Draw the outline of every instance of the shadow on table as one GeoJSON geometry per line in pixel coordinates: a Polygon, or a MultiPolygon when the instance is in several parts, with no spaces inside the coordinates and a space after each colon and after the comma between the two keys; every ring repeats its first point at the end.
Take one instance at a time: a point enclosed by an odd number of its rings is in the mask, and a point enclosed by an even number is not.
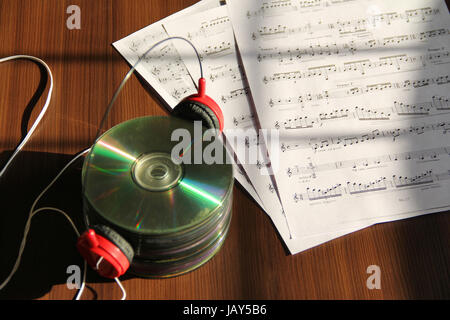
{"type": "MultiPolygon", "coordinates": [[[[80,266],[83,271],[83,261],[76,248],[77,236],[67,219],[61,214],[50,211],[43,211],[33,217],[24,252],[18,270],[4,289],[0,291],[0,299],[34,299],[39,298],[51,291],[52,286],[67,283],[68,278],[73,272],[68,273],[67,268],[72,265],[80,266]]],[[[0,250],[2,254],[2,261],[0,265],[0,282],[4,281],[12,270],[18,254],[30,208],[35,199],[67,163],[72,159],[74,155],[69,155],[34,152],[21,152],[0,182],[1,207],[0,224],[0,250]]],[[[69,168],[43,197],[36,207],[55,207],[65,211],[74,222],[79,232],[83,233],[84,227],[82,212],[81,183],[81,175],[82,159],[79,159],[69,168]]],[[[109,278],[105,280],[88,269],[88,282],[110,282],[109,278]]],[[[2,152],[0,156],[0,166],[4,165],[12,152],[2,152]]],[[[76,294],[75,290],[68,290],[64,297],[76,294]]],[[[97,295],[94,291],[94,300],[97,295]]]]}

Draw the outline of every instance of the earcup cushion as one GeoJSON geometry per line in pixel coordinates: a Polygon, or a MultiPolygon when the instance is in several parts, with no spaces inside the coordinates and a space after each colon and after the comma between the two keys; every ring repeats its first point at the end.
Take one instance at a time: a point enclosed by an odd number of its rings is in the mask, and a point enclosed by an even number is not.
{"type": "Polygon", "coordinates": [[[134,251],[132,247],[125,239],[112,229],[104,225],[96,225],[92,227],[96,233],[102,236],[110,241],[122,251],[128,260],[131,265],[134,255],[134,251]]]}
{"type": "Polygon", "coordinates": [[[220,130],[220,124],[218,119],[212,110],[207,106],[197,101],[187,99],[182,101],[174,108],[172,113],[174,116],[189,120],[196,121],[201,121],[204,126],[209,129],[215,129],[220,130]]]}

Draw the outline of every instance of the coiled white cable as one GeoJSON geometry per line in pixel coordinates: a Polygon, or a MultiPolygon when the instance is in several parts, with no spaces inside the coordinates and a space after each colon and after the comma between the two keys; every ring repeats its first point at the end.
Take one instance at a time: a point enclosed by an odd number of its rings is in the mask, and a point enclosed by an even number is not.
{"type": "MultiPolygon", "coordinates": [[[[90,151],[90,148],[78,154],[68,163],[65,166],[42,192],[38,196],[33,203],[26,222],[23,236],[16,261],[9,275],[0,285],[0,290],[2,290],[9,282],[19,267],[24,250],[31,223],[31,219],[38,213],[44,211],[53,211],[61,214],[68,220],[76,234],[79,238],[80,234],[71,218],[61,209],[50,207],[42,207],[35,210],[36,205],[42,197],[65,171],[69,167],[80,157],[90,151]]],[[[23,148],[30,138],[39,124],[46,112],[50,103],[53,90],[53,76],[50,68],[44,61],[36,57],[27,55],[16,55],[14,56],[6,57],[0,59],[0,63],[12,60],[21,59],[26,59],[36,61],[46,68],[50,78],[50,86],[45,103],[41,111],[32,126],[29,130],[24,138],[15,150],[3,168],[0,172],[0,181],[10,165],[17,155],[23,148]]],[[[85,288],[87,264],[84,260],[84,267],[82,283],[74,300],[79,300],[85,288]]],[[[119,286],[123,294],[122,299],[123,301],[126,297],[126,292],[118,278],[114,279],[119,286]]]]}
{"type": "MultiPolygon", "coordinates": [[[[79,237],[79,233],[70,217],[63,211],[57,208],[45,207],[34,210],[36,205],[40,199],[56,181],[68,167],[78,159],[82,155],[88,152],[91,149],[87,149],[76,156],[63,168],[53,180],[41,193],[35,200],[30,210],[28,218],[25,227],[24,234],[19,251],[18,256],[12,270],[9,275],[0,285],[0,291],[4,288],[18,269],[25,246],[31,222],[32,217],[36,214],[42,211],[53,211],[61,214],[67,218],[79,237]]],[[[50,68],[44,61],[36,57],[27,55],[15,55],[9,57],[1,58],[0,63],[18,59],[26,59],[38,62],[47,69],[50,79],[50,85],[47,97],[44,105],[41,111],[32,126],[29,130],[26,135],[0,172],[0,181],[10,165],[17,155],[28,141],[41,121],[47,110],[50,103],[53,90],[53,76],[50,68]]],[[[199,63],[201,76],[203,79],[203,70],[200,56],[194,45],[188,40],[182,37],[169,37],[152,45],[138,60],[125,76],[115,93],[107,108],[99,127],[99,130],[96,136],[96,141],[99,136],[104,123],[114,103],[123,87],[135,70],[138,64],[157,46],[167,41],[176,39],[186,41],[192,47],[195,52],[199,63]]],[[[83,279],[81,287],[75,299],[78,300],[85,288],[86,268],[86,262],[85,262],[83,279]]],[[[114,278],[121,289],[123,294],[122,300],[126,299],[126,292],[118,278],[114,278]]],[[[99,259],[98,263],[102,262],[99,259]]]]}
{"type": "Polygon", "coordinates": [[[13,60],[20,59],[25,59],[35,61],[45,67],[49,75],[50,79],[50,85],[47,97],[44,105],[41,111],[31,127],[28,131],[26,135],[18,146],[13,153],[3,168],[0,172],[0,179],[5,173],[8,168],[14,159],[28,141],[40,122],[47,110],[50,103],[53,90],[53,76],[51,71],[48,65],[42,60],[36,57],[27,55],[16,55],[8,57],[0,58],[0,63],[13,60]]]}
{"type": "MultiPolygon", "coordinates": [[[[69,221],[77,236],[81,236],[80,235],[75,225],[69,216],[62,210],[57,208],[47,207],[43,207],[35,210],[35,206],[42,197],[65,171],[69,167],[80,157],[89,151],[91,149],[87,149],[76,156],[68,163],[66,165],[57,175],[50,183],[38,196],[33,203],[28,215],[21,244],[19,249],[18,256],[12,270],[9,275],[0,285],[0,290],[2,290],[9,282],[13,276],[16,272],[20,264],[23,252],[25,248],[26,242],[30,227],[31,223],[31,219],[38,213],[42,211],[46,211],[50,210],[62,214],[69,221]]],[[[84,290],[85,277],[85,270],[82,285],[84,290]]],[[[86,266],[84,269],[86,270],[86,266]]]]}
{"type": "MultiPolygon", "coordinates": [[[[9,282],[19,267],[24,250],[31,223],[31,219],[38,213],[42,211],[53,211],[61,214],[68,220],[77,236],[78,238],[80,234],[73,221],[63,210],[57,208],[49,207],[43,207],[36,209],[34,209],[39,201],[42,197],[53,185],[66,170],[78,159],[82,156],[90,151],[90,148],[83,151],[77,155],[69,162],[65,166],[49,184],[38,196],[33,203],[31,208],[29,212],[28,218],[25,225],[24,233],[16,261],[9,275],[0,285],[0,290],[2,290],[9,282]]],[[[79,300],[85,288],[86,279],[86,275],[87,265],[85,260],[84,265],[83,277],[81,285],[77,294],[74,300],[79,300]]],[[[126,292],[121,283],[116,277],[115,280],[119,286],[123,294],[122,299],[123,301],[126,296],[126,292]]]]}

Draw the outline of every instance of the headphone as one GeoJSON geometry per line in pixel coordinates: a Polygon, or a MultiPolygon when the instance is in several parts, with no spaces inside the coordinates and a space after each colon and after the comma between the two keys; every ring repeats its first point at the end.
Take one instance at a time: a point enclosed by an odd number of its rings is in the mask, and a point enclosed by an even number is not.
{"type": "MultiPolygon", "coordinates": [[[[104,277],[113,279],[117,278],[126,273],[132,262],[134,256],[134,252],[133,248],[127,240],[111,228],[105,225],[93,225],[78,238],[77,245],[77,249],[90,266],[99,274],[104,277]]],[[[198,92],[183,99],[172,111],[173,116],[193,121],[201,121],[204,126],[209,129],[215,129],[221,133],[224,127],[224,118],[221,110],[217,103],[211,98],[205,94],[206,88],[206,82],[202,75],[198,82],[198,92]]],[[[188,40],[178,37],[172,37],[161,41],[153,46],[147,53],[158,44],[169,39],[177,39],[188,40]]],[[[130,71],[134,71],[135,66],[130,71]]],[[[198,54],[194,47],[198,57],[198,54]]]]}
{"type": "MultiPolygon", "coordinates": [[[[41,198],[70,165],[91,149],[87,149],[75,156],[58,174],[52,181],[40,194],[35,200],[30,210],[27,221],[17,259],[12,270],[6,279],[0,283],[0,291],[7,285],[19,267],[32,217],[39,212],[48,210],[62,214],[66,217],[79,237],[76,246],[85,261],[103,277],[115,279],[124,293],[124,298],[126,294],[118,279],[122,275],[127,271],[131,264],[135,255],[132,245],[117,232],[110,227],[102,224],[90,225],[87,220],[87,230],[79,236],[78,230],[69,216],[63,211],[57,208],[43,207],[36,209],[35,207],[41,198]]],[[[206,82],[203,75],[201,59],[196,49],[190,41],[181,37],[168,37],[156,43],[141,56],[124,78],[115,93],[105,112],[96,136],[95,143],[99,139],[101,130],[110,111],[118,95],[138,65],[150,51],[162,43],[169,40],[178,39],[188,42],[196,52],[200,67],[200,77],[197,88],[197,93],[184,98],[172,111],[172,116],[194,121],[201,121],[204,127],[208,129],[214,129],[218,133],[222,133],[224,126],[224,119],[221,109],[215,101],[205,94],[205,86],[206,82]]],[[[17,59],[26,59],[31,60],[45,67],[50,77],[50,86],[44,106],[27,134],[21,142],[0,172],[0,181],[3,176],[17,155],[30,138],[46,112],[50,103],[53,89],[53,77],[49,66],[42,60],[33,56],[23,55],[15,55],[10,57],[0,58],[0,63],[17,59]]],[[[76,298],[78,300],[83,289],[81,289],[76,298]]]]}

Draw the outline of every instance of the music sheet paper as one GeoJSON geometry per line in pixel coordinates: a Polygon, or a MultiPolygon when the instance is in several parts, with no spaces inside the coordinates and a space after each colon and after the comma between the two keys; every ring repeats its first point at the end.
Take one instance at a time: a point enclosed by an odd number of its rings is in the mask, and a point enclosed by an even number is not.
{"type": "MultiPolygon", "coordinates": [[[[224,134],[226,135],[235,129],[252,130],[256,129],[253,110],[251,106],[251,101],[248,96],[248,85],[245,80],[245,75],[239,62],[235,46],[234,36],[226,6],[211,9],[180,19],[175,19],[164,23],[164,27],[169,35],[186,37],[190,40],[201,54],[204,72],[204,76],[207,80],[207,94],[219,103],[224,114],[225,122],[224,134]]],[[[344,234],[341,230],[333,230],[328,233],[310,237],[302,237],[293,238],[290,231],[279,199],[272,185],[271,177],[261,173],[264,157],[260,155],[261,162],[251,163],[241,161],[244,168],[263,202],[264,208],[274,223],[291,252],[296,248],[309,248],[344,234]]],[[[190,46],[182,42],[173,42],[191,75],[195,78],[200,77],[197,58],[192,55],[190,46]]],[[[232,145],[236,153],[238,160],[245,159],[245,148],[239,148],[236,143],[232,145]]],[[[352,232],[346,229],[345,233],[352,232]]]]}
{"type": "MultiPolygon", "coordinates": [[[[162,25],[170,36],[181,36],[190,40],[197,49],[201,55],[207,94],[219,104],[224,115],[224,129],[225,137],[232,129],[254,129],[253,113],[250,108],[247,95],[248,89],[242,78],[243,74],[236,55],[233,31],[226,7],[222,6],[205,11],[180,19],[174,19],[162,25]]],[[[268,213],[282,212],[281,204],[275,192],[270,192],[267,187],[271,182],[270,176],[266,175],[254,174],[258,169],[257,164],[249,164],[242,160],[245,156],[245,148],[237,148],[237,142],[227,138],[236,154],[237,160],[242,163],[242,166],[252,182],[268,213]]],[[[192,48],[186,43],[177,42],[172,42],[182,58],[187,69],[194,78],[200,77],[197,59],[192,53],[192,48]]]]}
{"type": "MultiPolygon", "coordinates": [[[[155,48],[153,52],[150,52],[144,60],[136,67],[136,71],[153,87],[170,108],[175,107],[182,98],[196,92],[195,87],[189,74],[174,47],[169,41],[167,43],[155,48]]],[[[199,2],[194,5],[152,24],[129,35],[117,41],[112,44],[116,49],[127,61],[132,67],[138,60],[152,45],[168,36],[161,24],[165,22],[178,17],[185,17],[198,12],[220,6],[219,0],[205,0],[199,2]]]]}
{"type": "MultiPolygon", "coordinates": [[[[146,58],[137,66],[136,70],[155,90],[169,107],[173,108],[179,103],[181,99],[191,94],[196,93],[196,89],[191,76],[187,70],[180,56],[171,42],[167,42],[148,54],[146,58]]],[[[155,43],[163,39],[169,37],[162,26],[162,23],[179,17],[183,17],[212,8],[220,6],[220,1],[216,0],[204,0],[196,4],[144,28],[124,38],[113,43],[113,45],[132,67],[136,63],[139,58],[155,43]]],[[[242,186],[255,200],[262,208],[263,206],[259,196],[254,189],[245,172],[234,164],[234,169],[235,177],[242,186]]]]}
{"type": "MultiPolygon", "coordinates": [[[[316,0],[310,1],[280,0],[276,1],[228,0],[228,9],[259,121],[263,128],[274,128],[280,131],[279,168],[275,176],[291,231],[295,236],[302,237],[404,218],[448,209],[450,202],[450,142],[449,65],[450,59],[449,14],[444,1],[427,1],[409,0],[387,1],[316,0]]],[[[294,254],[304,248],[294,248],[294,254]]]]}

